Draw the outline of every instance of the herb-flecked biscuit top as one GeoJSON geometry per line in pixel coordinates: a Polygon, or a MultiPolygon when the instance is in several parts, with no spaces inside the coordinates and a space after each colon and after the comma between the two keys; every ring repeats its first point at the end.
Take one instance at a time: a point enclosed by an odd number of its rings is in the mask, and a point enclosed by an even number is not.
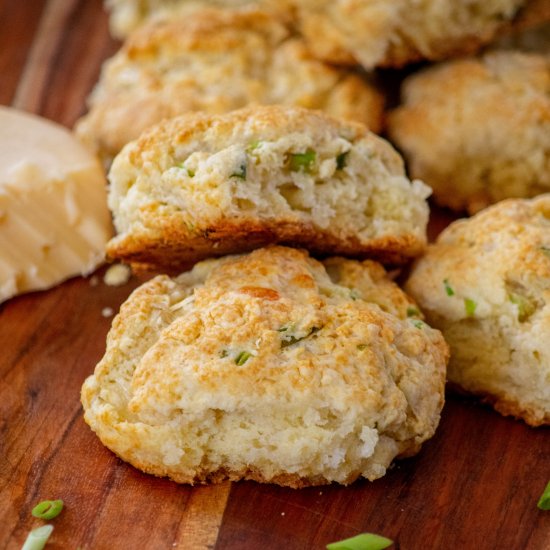
{"type": "Polygon", "coordinates": [[[546,194],[531,200],[506,200],[485,210],[472,218],[455,222],[442,232],[435,244],[429,246],[427,253],[415,264],[405,288],[418,301],[430,324],[440,329],[451,349],[448,379],[467,391],[481,396],[503,414],[516,416],[535,426],[550,423],[550,195],[546,194]]]}
{"type": "Polygon", "coordinates": [[[362,125],[334,119],[320,112],[290,107],[272,106],[251,108],[217,116],[200,114],[179,117],[158,125],[124,148],[114,161],[109,177],[111,183],[109,201],[118,235],[108,245],[108,255],[136,264],[172,270],[204,258],[245,251],[275,242],[303,246],[313,252],[326,255],[335,254],[375,258],[390,264],[400,263],[421,254],[426,242],[428,188],[418,181],[410,182],[405,175],[402,160],[387,142],[371,133],[362,125]]]}
{"type": "Polygon", "coordinates": [[[139,469],[184,483],[246,479],[297,487],[335,482],[347,484],[362,476],[372,480],[383,476],[393,459],[414,454],[436,429],[443,403],[447,347],[440,333],[422,322],[415,304],[388,278],[380,264],[332,258],[324,265],[308,257],[306,251],[274,246],[246,255],[207,261],[173,279],[162,274],[136,290],[122,307],[109,333],[106,354],[83,386],[82,395],[86,421],[109,448],[139,469]]]}

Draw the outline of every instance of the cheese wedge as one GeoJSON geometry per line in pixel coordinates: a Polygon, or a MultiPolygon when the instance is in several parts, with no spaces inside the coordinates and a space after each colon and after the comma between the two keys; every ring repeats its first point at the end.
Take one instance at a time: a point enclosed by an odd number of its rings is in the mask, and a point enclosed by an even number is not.
{"type": "Polygon", "coordinates": [[[39,117],[0,106],[0,303],[19,293],[48,288],[72,276],[88,274],[103,262],[105,245],[112,233],[111,221],[106,201],[106,184],[104,175],[99,163],[65,128],[39,117]]]}

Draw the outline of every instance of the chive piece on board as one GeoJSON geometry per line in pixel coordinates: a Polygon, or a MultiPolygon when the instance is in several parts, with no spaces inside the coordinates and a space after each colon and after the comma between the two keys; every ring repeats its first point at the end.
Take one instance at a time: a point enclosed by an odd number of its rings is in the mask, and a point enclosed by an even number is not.
{"type": "Polygon", "coordinates": [[[385,537],[378,535],[369,533],[365,533],[344,540],[331,543],[326,546],[327,550],[382,550],[393,544],[393,541],[385,537]]]}
{"type": "Polygon", "coordinates": [[[544,510],[550,510],[550,482],[549,482],[543,492],[539,500],[537,505],[539,509],[544,510]]]}
{"type": "Polygon", "coordinates": [[[58,516],[61,512],[64,504],[62,499],[58,499],[56,500],[45,500],[41,502],[34,507],[31,512],[33,516],[38,518],[47,520],[52,519],[58,516]]]}
{"type": "Polygon", "coordinates": [[[46,544],[53,530],[53,525],[45,525],[33,530],[29,533],[25,542],[23,545],[21,550],[42,550],[46,544]]]}

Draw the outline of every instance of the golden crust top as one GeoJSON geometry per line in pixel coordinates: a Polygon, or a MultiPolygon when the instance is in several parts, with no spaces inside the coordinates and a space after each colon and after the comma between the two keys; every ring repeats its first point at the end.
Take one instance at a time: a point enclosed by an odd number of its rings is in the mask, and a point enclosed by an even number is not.
{"type": "Polygon", "coordinates": [[[217,116],[202,114],[187,115],[164,122],[147,132],[124,149],[114,162],[109,176],[111,183],[110,202],[119,236],[109,244],[110,256],[138,263],[177,268],[207,257],[239,252],[276,242],[303,246],[322,255],[335,254],[378,258],[387,263],[400,263],[419,254],[424,247],[427,216],[426,189],[420,182],[410,182],[405,176],[401,159],[388,143],[369,132],[364,126],[331,118],[323,113],[294,107],[273,106],[251,108],[217,116]]]}
{"type": "Polygon", "coordinates": [[[285,104],[323,110],[332,115],[364,123],[375,131],[380,130],[383,106],[382,96],[365,78],[356,72],[328,65],[314,58],[303,40],[293,34],[283,15],[259,9],[228,10],[205,8],[174,20],[147,25],[131,34],[120,51],[104,65],[100,81],[90,99],[90,112],[76,125],[79,136],[109,162],[126,143],[138,137],[142,131],[163,119],[189,112],[223,113],[253,104],[285,104]]]}
{"type": "Polygon", "coordinates": [[[531,197],[550,190],[550,59],[541,55],[502,51],[490,53],[479,59],[466,59],[442,64],[413,75],[406,80],[403,89],[403,105],[391,114],[389,120],[390,136],[404,152],[412,175],[423,179],[433,188],[435,200],[456,210],[466,209],[473,212],[502,199],[514,197],[531,197]]]}
{"type": "Polygon", "coordinates": [[[243,477],[296,486],[336,481],[347,484],[362,474],[370,479],[382,476],[394,456],[413,454],[433,433],[441,412],[447,347],[439,334],[417,319],[407,319],[407,307],[414,306],[374,263],[335,259],[327,261],[328,271],[302,251],[279,247],[257,250],[249,255],[207,261],[175,279],[160,275],[136,291],[122,307],[109,335],[106,355],[82,389],[85,418],[104,443],[120,456],[148,472],[188,483],[243,477]]]}
{"type": "Polygon", "coordinates": [[[443,231],[437,241],[415,265],[405,288],[417,299],[429,322],[442,331],[451,348],[451,360],[448,373],[449,380],[470,392],[485,396],[501,412],[519,417],[534,425],[550,423],[550,349],[548,336],[550,332],[550,195],[546,194],[530,200],[507,200],[497,204],[469,219],[456,222],[443,231]]]}

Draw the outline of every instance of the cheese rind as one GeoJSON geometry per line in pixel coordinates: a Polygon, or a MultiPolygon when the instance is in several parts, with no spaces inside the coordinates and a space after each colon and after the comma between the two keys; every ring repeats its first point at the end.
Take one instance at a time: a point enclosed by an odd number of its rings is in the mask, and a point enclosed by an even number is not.
{"type": "Polygon", "coordinates": [[[103,262],[105,245],[112,233],[110,215],[107,207],[105,178],[98,161],[64,128],[44,119],[4,107],[0,107],[0,302],[20,293],[48,288],[72,276],[88,274],[103,262]]]}

